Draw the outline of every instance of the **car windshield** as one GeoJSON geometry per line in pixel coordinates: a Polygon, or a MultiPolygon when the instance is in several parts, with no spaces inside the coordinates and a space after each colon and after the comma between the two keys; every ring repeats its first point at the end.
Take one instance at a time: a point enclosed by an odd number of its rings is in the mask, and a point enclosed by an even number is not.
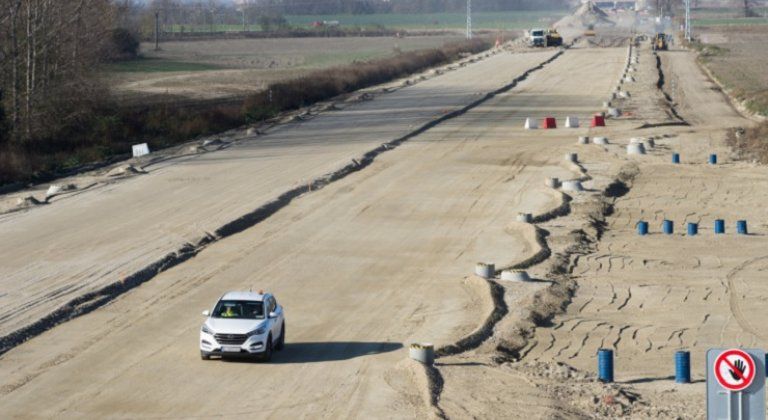
{"type": "Polygon", "coordinates": [[[264,307],[263,302],[253,301],[227,300],[220,300],[216,306],[213,313],[214,318],[248,319],[264,319],[264,307]]]}
{"type": "Polygon", "coordinates": [[[534,36],[543,36],[543,31],[539,30],[535,31],[533,31],[532,34],[534,36]]]}

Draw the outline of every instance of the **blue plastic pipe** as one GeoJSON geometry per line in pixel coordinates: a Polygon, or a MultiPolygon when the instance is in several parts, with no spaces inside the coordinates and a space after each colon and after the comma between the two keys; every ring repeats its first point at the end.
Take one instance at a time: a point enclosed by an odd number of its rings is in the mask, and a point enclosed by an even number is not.
{"type": "Polygon", "coordinates": [[[714,224],[714,228],[715,234],[724,234],[725,232],[725,221],[722,219],[717,219],[714,224]]]}
{"type": "Polygon", "coordinates": [[[746,235],[748,234],[747,221],[745,220],[740,220],[736,222],[737,232],[739,234],[746,235]]]}
{"type": "Polygon", "coordinates": [[[672,158],[672,163],[675,164],[679,164],[680,162],[680,154],[678,153],[673,153],[672,158]]]}
{"type": "Polygon", "coordinates": [[[609,349],[598,349],[598,379],[603,382],[613,382],[614,378],[613,351],[609,349]]]}
{"type": "Polygon", "coordinates": [[[687,225],[687,234],[690,236],[694,236],[698,234],[698,223],[689,222],[687,225]]]}
{"type": "Polygon", "coordinates": [[[709,159],[709,164],[710,164],[714,165],[717,164],[717,155],[715,154],[710,154],[709,159]]]}
{"type": "Polygon", "coordinates": [[[673,221],[669,220],[664,220],[662,225],[663,229],[663,233],[667,234],[669,235],[674,233],[674,225],[673,221]]]}
{"type": "Polygon", "coordinates": [[[639,221],[637,224],[637,230],[638,234],[643,236],[648,234],[648,222],[644,221],[639,221]]]}
{"type": "Polygon", "coordinates": [[[686,351],[677,351],[675,354],[675,382],[680,383],[691,383],[690,366],[690,352],[686,351]]]}

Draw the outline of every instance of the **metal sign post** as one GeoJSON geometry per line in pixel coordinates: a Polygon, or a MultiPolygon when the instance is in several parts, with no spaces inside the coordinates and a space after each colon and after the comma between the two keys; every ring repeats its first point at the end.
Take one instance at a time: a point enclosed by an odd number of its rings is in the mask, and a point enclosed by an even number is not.
{"type": "Polygon", "coordinates": [[[710,349],[707,353],[707,420],[753,420],[766,418],[765,393],[765,351],[757,349],[710,349]]]}

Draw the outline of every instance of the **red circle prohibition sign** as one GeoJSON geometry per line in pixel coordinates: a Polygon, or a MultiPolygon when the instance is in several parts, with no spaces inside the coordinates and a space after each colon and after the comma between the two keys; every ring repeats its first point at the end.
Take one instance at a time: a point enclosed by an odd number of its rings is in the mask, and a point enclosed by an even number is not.
{"type": "Polygon", "coordinates": [[[755,363],[752,357],[747,353],[738,349],[732,349],[722,352],[716,359],[713,367],[715,376],[719,384],[730,391],[740,391],[749,387],[752,383],[755,377],[755,363]]]}

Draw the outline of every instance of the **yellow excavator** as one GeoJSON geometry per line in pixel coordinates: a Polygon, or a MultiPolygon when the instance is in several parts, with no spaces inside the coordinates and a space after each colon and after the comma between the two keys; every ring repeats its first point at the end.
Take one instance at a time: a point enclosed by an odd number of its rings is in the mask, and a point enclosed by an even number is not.
{"type": "Polygon", "coordinates": [[[667,50],[668,48],[667,36],[663,33],[657,33],[654,38],[653,41],[653,50],[667,50]]]}
{"type": "Polygon", "coordinates": [[[558,33],[556,29],[548,29],[546,35],[546,46],[560,46],[563,44],[563,40],[562,36],[558,33]]]}

